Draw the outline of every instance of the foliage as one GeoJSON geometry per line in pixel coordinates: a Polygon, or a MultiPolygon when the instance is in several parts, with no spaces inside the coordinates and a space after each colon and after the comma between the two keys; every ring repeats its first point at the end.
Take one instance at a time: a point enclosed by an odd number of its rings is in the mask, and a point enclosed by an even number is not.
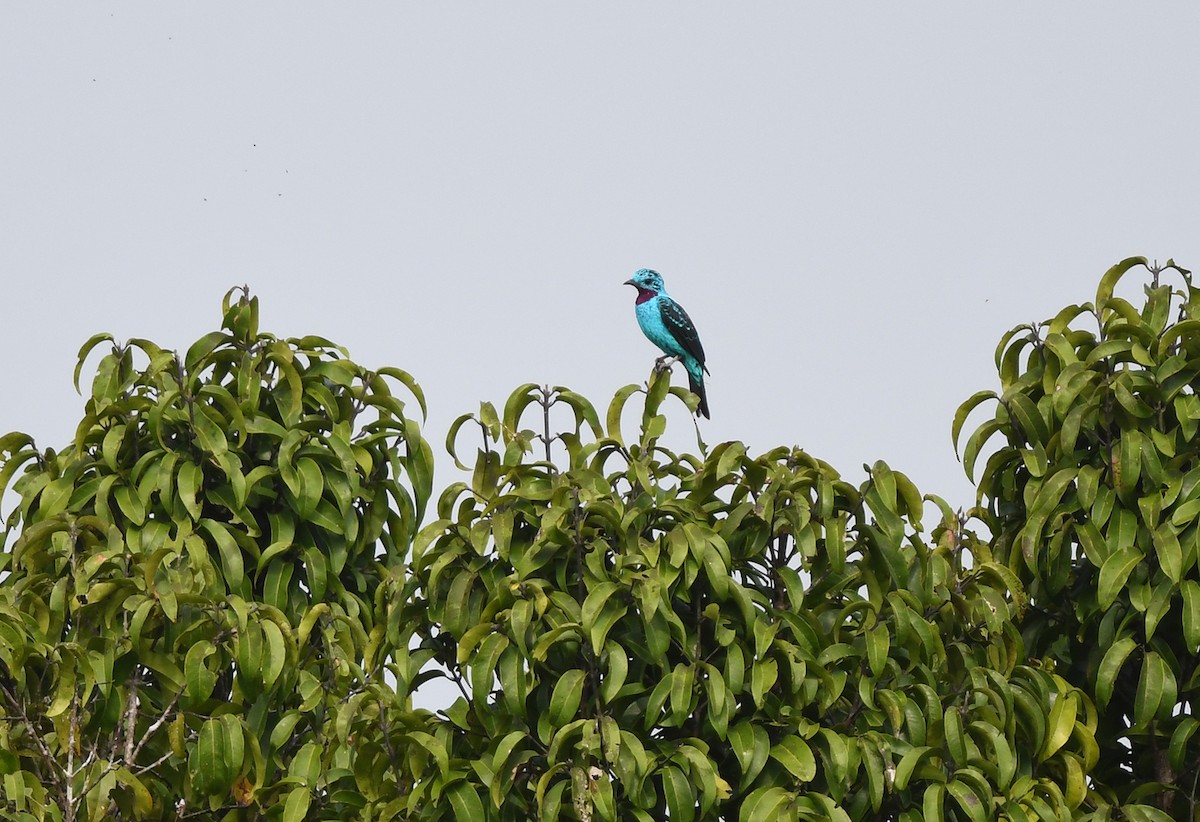
{"type": "Polygon", "coordinates": [[[666,378],[657,378],[646,393],[639,440],[626,444],[619,423],[633,387],[620,392],[608,411],[606,432],[589,405],[569,392],[522,387],[509,399],[502,418],[487,404],[476,418],[490,447],[478,453],[472,481],[447,488],[438,503],[438,518],[419,535],[412,558],[432,623],[426,643],[464,687],[440,736],[451,766],[426,769],[427,796],[414,797],[414,810],[448,790],[462,808],[500,808],[500,818],[661,819],[989,819],[1002,809],[1012,818],[1066,819],[1084,798],[1083,766],[1094,758],[1096,716],[1077,690],[1046,666],[1026,664],[1022,640],[1012,624],[1024,598],[1015,579],[940,500],[923,497],[906,477],[877,462],[861,490],[846,484],[832,468],[799,450],[780,448],[754,459],[737,443],[720,444],[703,460],[661,448],[666,378]],[[538,436],[520,428],[521,412],[533,404],[567,403],[576,413],[576,428],[566,436],[569,466],[525,461],[538,436]],[[928,499],[942,519],[926,538],[921,524],[928,499]],[[597,438],[580,446],[580,429],[597,438]]]}
{"type": "Polygon", "coordinates": [[[1066,308],[1047,323],[1019,326],[1002,339],[996,353],[1002,393],[980,392],[961,407],[955,421],[955,438],[967,413],[983,401],[995,400],[995,415],[968,438],[963,456],[970,472],[983,444],[998,434],[1004,440],[984,466],[978,484],[996,560],[1008,566],[1029,592],[1033,604],[1018,622],[1030,655],[1056,659],[1063,674],[1098,707],[1097,760],[1087,770],[1097,805],[1147,800],[1183,819],[1195,819],[1200,807],[1200,719],[1200,520],[1200,395],[1200,294],[1188,273],[1172,263],[1153,268],[1141,310],[1113,292],[1122,277],[1147,260],[1132,257],[1111,268],[1101,280],[1095,302],[1066,308]],[[1164,274],[1183,283],[1178,291],[1161,280],[1164,274]],[[1094,323],[1097,331],[1074,327],[1094,323]]]}
{"type": "Polygon", "coordinates": [[[1200,646],[1200,470],[1194,446],[1200,414],[1200,302],[1185,271],[1156,267],[1141,311],[1112,293],[1134,258],[1105,275],[1096,301],[1007,334],[996,355],[1002,391],[976,393],[954,416],[956,443],[973,411],[992,400],[996,412],[964,441],[967,472],[983,461],[977,507],[963,514],[880,462],[856,488],[825,463],[795,447],[753,455],[736,441],[682,455],[663,446],[668,414],[691,410],[696,399],[662,374],[617,392],[603,419],[586,399],[562,387],[520,386],[499,411],[488,402],[450,427],[446,447],[458,463],[461,434],[482,436],[459,480],[432,499],[431,452],[385,379],[395,378],[424,406],[419,387],[398,369],[365,370],[323,339],[280,340],[258,332],[256,300],[226,297],[224,326],[179,357],[138,339],[102,359],[76,440],[65,452],[40,451],[22,434],[0,437],[0,491],[21,471],[0,588],[0,772],[6,813],[27,819],[226,817],[232,819],[623,819],[1162,820],[1195,818],[1200,754],[1195,706],[1200,646]],[[462,695],[441,712],[412,709],[415,690],[444,676],[462,695]],[[1182,292],[1158,283],[1164,270],[1184,278],[1182,292]],[[1090,314],[1098,332],[1071,328],[1090,314]]]}
{"type": "Polygon", "coordinates": [[[223,329],[200,338],[182,358],[143,339],[117,344],[107,335],[96,335],[81,348],[79,366],[96,346],[112,343],[99,365],[74,443],[63,452],[40,451],[21,433],[0,438],[7,459],[0,474],[0,490],[23,463],[29,466],[14,485],[21,499],[6,527],[19,535],[2,561],[6,574],[0,589],[0,763],[6,814],[19,819],[63,819],[207,817],[223,808],[283,806],[286,819],[343,814],[363,806],[349,735],[373,731],[373,714],[395,697],[383,678],[385,637],[400,553],[409,546],[431,487],[431,452],[387,383],[393,377],[423,399],[408,375],[390,368],[370,373],[321,337],[283,340],[258,332],[258,300],[226,297],[223,329]]]}

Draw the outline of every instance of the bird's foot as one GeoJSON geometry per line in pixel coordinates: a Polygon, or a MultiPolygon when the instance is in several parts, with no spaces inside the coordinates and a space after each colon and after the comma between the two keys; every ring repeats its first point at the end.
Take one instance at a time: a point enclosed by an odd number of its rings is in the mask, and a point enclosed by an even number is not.
{"type": "Polygon", "coordinates": [[[679,356],[673,355],[665,355],[656,359],[654,369],[654,373],[660,373],[664,371],[670,370],[673,365],[681,359],[679,356]]]}

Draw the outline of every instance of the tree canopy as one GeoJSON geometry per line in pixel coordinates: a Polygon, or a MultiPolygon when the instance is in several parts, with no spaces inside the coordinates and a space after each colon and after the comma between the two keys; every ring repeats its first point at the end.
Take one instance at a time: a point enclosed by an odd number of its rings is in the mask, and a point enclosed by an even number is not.
{"type": "Polygon", "coordinates": [[[0,806],[10,819],[134,819],[659,820],[1194,820],[1200,807],[1200,663],[1200,297],[1186,270],[1131,257],[1103,275],[1095,300],[1005,334],[995,354],[1000,386],[972,395],[953,416],[953,437],[979,498],[961,511],[879,461],[856,486],[816,456],[791,446],[752,455],[739,441],[679,454],[661,444],[668,423],[695,411],[696,398],[662,374],[620,390],[604,412],[568,388],[529,384],[453,423],[445,444],[464,474],[434,495],[433,453],[409,407],[424,411],[424,395],[406,370],[358,366],[341,347],[319,337],[280,339],[258,330],[258,300],[238,288],[225,296],[222,326],[179,355],[146,340],[96,335],[81,348],[76,381],[94,350],[103,351],[75,439],[58,452],[17,433],[0,437],[0,493],[12,485],[0,572],[0,806]],[[434,678],[446,678],[462,695],[441,712],[414,708],[412,693],[434,678]],[[1130,270],[1149,272],[1140,307],[1113,292],[1130,270]]]}

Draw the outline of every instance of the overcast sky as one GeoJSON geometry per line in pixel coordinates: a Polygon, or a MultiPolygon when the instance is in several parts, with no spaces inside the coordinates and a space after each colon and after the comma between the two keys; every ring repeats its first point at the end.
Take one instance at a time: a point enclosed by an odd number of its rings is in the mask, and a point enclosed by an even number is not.
{"type": "MultiPolygon", "coordinates": [[[[796,443],[859,482],[862,463],[881,458],[957,506],[974,498],[948,440],[953,409],[974,391],[996,385],[991,351],[1003,330],[1091,298],[1105,268],[1133,253],[1200,267],[1197,211],[1200,7],[1192,3],[773,3],[3,4],[0,21],[0,430],[26,430],[44,447],[67,444],[83,407],[70,382],[77,347],[98,330],[181,349],[218,324],[221,295],[244,282],[262,299],[263,328],[283,336],[319,333],[343,344],[366,366],[398,365],[417,376],[432,406],[427,434],[439,452],[449,421],[527,381],[567,384],[604,408],[617,387],[644,380],[657,353],[637,330],[628,278],[638,267],[656,268],[699,326],[711,370],[706,441],[743,440],[755,451],[796,443]]],[[[670,421],[684,447],[691,427],[681,406],[670,421]]]]}

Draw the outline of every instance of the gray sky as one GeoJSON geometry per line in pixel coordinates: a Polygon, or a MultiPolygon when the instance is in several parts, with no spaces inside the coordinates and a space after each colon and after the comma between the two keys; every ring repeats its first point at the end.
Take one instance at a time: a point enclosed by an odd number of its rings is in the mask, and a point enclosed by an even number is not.
{"type": "MultiPolygon", "coordinates": [[[[1105,268],[1133,253],[1200,267],[1196,196],[1200,7],[1185,3],[608,3],[602,4],[4,4],[0,19],[0,429],[32,432],[42,447],[67,443],[83,407],[70,381],[77,347],[98,330],[181,348],[218,325],[221,294],[244,281],[263,301],[263,327],[282,336],[319,333],[345,345],[363,365],[405,367],[424,385],[432,408],[427,434],[439,452],[449,420],[528,381],[568,384],[604,408],[618,386],[645,379],[656,352],[637,330],[627,278],[640,266],[656,268],[699,326],[710,363],[708,443],[740,438],[755,451],[796,443],[859,481],[862,463],[881,458],[957,506],[974,497],[948,442],[953,408],[977,389],[995,386],[991,352],[1003,330],[1091,298],[1105,268]]],[[[682,447],[691,428],[681,407],[671,420],[682,447]]]]}

